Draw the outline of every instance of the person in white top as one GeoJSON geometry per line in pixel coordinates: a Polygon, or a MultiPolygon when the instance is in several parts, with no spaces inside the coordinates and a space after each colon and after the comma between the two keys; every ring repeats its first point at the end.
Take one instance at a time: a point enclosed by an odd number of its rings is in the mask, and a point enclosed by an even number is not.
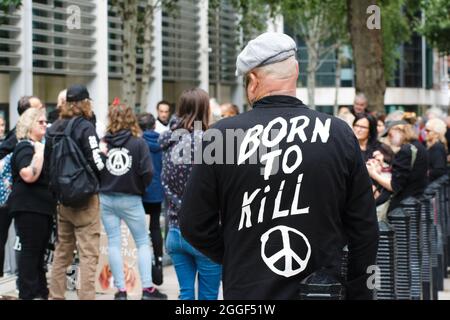
{"type": "Polygon", "coordinates": [[[170,103],[166,101],[160,101],[157,105],[157,117],[155,125],[155,131],[160,134],[165,131],[169,130],[169,124],[171,112],[170,111],[170,103]]]}

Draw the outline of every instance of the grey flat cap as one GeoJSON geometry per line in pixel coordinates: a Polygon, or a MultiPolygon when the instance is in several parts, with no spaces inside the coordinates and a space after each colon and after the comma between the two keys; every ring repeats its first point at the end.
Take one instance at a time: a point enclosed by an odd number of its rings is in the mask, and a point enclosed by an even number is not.
{"type": "Polygon", "coordinates": [[[288,35],[281,33],[267,32],[250,41],[244,49],[239,55],[236,62],[236,76],[244,75],[253,69],[259,67],[283,61],[295,55],[297,48],[295,41],[288,35]]]}

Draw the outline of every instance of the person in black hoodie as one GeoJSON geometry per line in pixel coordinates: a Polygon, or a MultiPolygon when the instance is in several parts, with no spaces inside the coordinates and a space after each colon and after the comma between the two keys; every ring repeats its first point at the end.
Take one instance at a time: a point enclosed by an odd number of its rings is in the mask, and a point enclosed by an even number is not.
{"type": "Polygon", "coordinates": [[[162,149],[158,142],[160,134],[155,131],[155,119],[153,115],[149,113],[145,113],[138,116],[139,127],[143,130],[143,138],[146,142],[150,150],[154,172],[152,182],[147,188],[142,200],[146,214],[150,214],[150,220],[149,229],[154,253],[154,257],[152,269],[152,274],[153,282],[157,285],[161,285],[163,281],[163,266],[162,262],[163,254],[163,242],[160,221],[160,216],[162,208],[162,203],[164,199],[164,191],[161,182],[162,158],[162,149]]]}
{"type": "Polygon", "coordinates": [[[108,244],[109,260],[115,285],[119,291],[115,294],[115,300],[127,300],[127,294],[126,285],[123,270],[123,260],[121,254],[121,221],[124,221],[130,230],[138,251],[138,263],[143,291],[141,300],[156,300],[167,299],[167,296],[154,287],[152,281],[152,259],[149,239],[146,226],[145,212],[142,202],[142,197],[151,181],[153,169],[149,148],[146,143],[141,137],[142,133],[132,109],[124,104],[113,104],[109,110],[108,117],[109,122],[104,140],[107,153],[106,170],[102,170],[100,190],[101,217],[108,237],[108,244]]]}
{"type": "Polygon", "coordinates": [[[324,272],[345,284],[348,299],[372,299],[374,294],[367,285],[371,267],[376,263],[378,236],[378,225],[370,180],[356,139],[350,127],[342,120],[310,109],[296,98],[297,81],[299,73],[295,41],[283,33],[265,33],[250,42],[237,59],[237,75],[244,75],[247,98],[253,109],[232,118],[222,120],[213,126],[214,131],[205,133],[203,160],[194,166],[183,197],[179,215],[182,234],[194,247],[216,262],[223,264],[223,286],[225,299],[299,299],[300,282],[313,273],[324,272]],[[344,245],[348,245],[349,260],[347,279],[340,277],[344,245]],[[214,162],[209,156],[214,150],[214,162]],[[223,147],[217,142],[223,139],[223,147]]]}
{"type": "MultiPolygon", "coordinates": [[[[73,208],[60,204],[57,219],[58,231],[57,242],[53,260],[50,293],[51,299],[64,299],[66,288],[66,270],[73,260],[73,252],[77,248],[80,260],[80,289],[77,294],[81,300],[95,300],[95,275],[99,257],[100,235],[101,230],[99,201],[98,194],[93,194],[81,208],[73,208]]],[[[105,156],[100,152],[99,141],[94,125],[91,121],[93,115],[91,101],[86,87],[82,85],[75,85],[68,88],[66,95],[66,102],[61,107],[60,116],[47,131],[44,155],[45,163],[50,163],[51,156],[57,137],[63,133],[70,120],[75,118],[70,136],[80,149],[87,162],[98,177],[105,166],[104,162],[105,156]]],[[[50,177],[50,169],[46,166],[45,174],[50,177]]]]}

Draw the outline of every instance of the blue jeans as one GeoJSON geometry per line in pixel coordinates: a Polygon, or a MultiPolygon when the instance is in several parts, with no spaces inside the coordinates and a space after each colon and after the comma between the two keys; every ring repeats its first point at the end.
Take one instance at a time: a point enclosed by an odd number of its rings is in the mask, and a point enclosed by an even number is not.
{"type": "Polygon", "coordinates": [[[167,251],[173,262],[180,287],[180,300],[195,300],[195,279],[198,272],[198,300],[217,300],[220,284],[222,272],[222,266],[215,263],[195,249],[183,238],[179,229],[171,227],[169,230],[166,242],[167,251]]]}
{"type": "Polygon", "coordinates": [[[108,237],[109,263],[114,279],[114,283],[117,288],[124,291],[126,288],[123,269],[123,260],[121,254],[121,221],[123,220],[129,228],[138,250],[138,264],[141,281],[143,288],[149,288],[153,286],[151,273],[152,261],[152,257],[144,210],[141,196],[116,193],[100,193],[101,214],[102,222],[108,237]]]}

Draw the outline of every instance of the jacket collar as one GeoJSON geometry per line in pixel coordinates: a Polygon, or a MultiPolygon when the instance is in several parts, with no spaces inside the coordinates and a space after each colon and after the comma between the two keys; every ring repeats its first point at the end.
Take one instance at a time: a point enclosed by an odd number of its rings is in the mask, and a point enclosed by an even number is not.
{"type": "Polygon", "coordinates": [[[307,106],[300,100],[295,97],[282,95],[276,95],[272,96],[268,96],[261,99],[257,101],[253,104],[253,108],[259,108],[286,107],[302,107],[307,108],[307,106]]]}

